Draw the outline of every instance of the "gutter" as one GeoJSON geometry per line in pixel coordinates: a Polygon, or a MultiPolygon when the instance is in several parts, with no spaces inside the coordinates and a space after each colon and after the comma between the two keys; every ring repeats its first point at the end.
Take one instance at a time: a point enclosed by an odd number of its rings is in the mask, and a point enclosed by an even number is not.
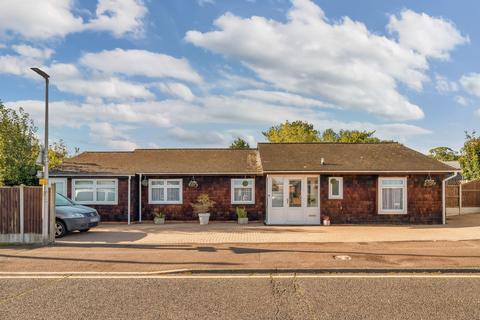
{"type": "Polygon", "coordinates": [[[446,191],[445,193],[446,182],[458,176],[459,172],[460,171],[454,171],[456,172],[452,175],[442,180],[442,224],[446,225],[446,191]]]}

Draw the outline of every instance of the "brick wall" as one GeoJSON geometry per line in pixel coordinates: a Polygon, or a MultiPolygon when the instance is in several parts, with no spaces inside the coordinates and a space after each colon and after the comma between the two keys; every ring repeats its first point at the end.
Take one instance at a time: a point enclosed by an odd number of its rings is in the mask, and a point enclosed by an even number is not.
{"type": "Polygon", "coordinates": [[[432,176],[436,181],[436,185],[432,187],[424,187],[424,180],[428,177],[424,175],[407,175],[407,214],[378,214],[378,187],[377,183],[378,179],[378,175],[335,175],[343,177],[343,199],[339,200],[328,199],[328,176],[322,174],[320,183],[321,189],[321,216],[329,216],[333,224],[366,223],[372,224],[377,223],[406,223],[433,224],[442,222],[442,176],[432,176]]]}
{"type": "MultiPolygon", "coordinates": [[[[212,220],[236,220],[235,208],[238,206],[246,208],[250,220],[258,220],[263,221],[265,210],[265,177],[255,177],[255,204],[235,205],[231,205],[231,178],[246,178],[245,176],[199,176],[195,178],[199,186],[195,189],[187,187],[191,177],[155,176],[148,176],[152,179],[174,179],[183,178],[183,204],[169,204],[165,205],[159,204],[148,204],[148,187],[142,187],[142,215],[143,219],[153,219],[153,211],[161,211],[165,213],[167,220],[193,220],[198,218],[193,212],[191,205],[192,202],[196,202],[197,197],[203,193],[208,194],[212,200],[216,202],[215,206],[210,211],[212,220]]],[[[254,178],[252,176],[247,178],[254,178]]]]}

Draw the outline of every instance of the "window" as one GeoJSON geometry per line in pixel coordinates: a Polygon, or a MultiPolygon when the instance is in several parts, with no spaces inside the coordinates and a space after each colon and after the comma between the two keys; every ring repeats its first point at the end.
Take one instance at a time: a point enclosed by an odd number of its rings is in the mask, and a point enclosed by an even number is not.
{"type": "Polygon", "coordinates": [[[406,189],[406,178],[379,178],[379,214],[407,214],[406,189]]]}
{"type": "Polygon", "coordinates": [[[73,189],[72,194],[73,200],[79,203],[86,204],[117,204],[118,180],[114,179],[77,179],[72,182],[73,189]]]}
{"type": "Polygon", "coordinates": [[[254,179],[231,179],[231,204],[255,204],[255,183],[254,179]]]}
{"type": "Polygon", "coordinates": [[[182,179],[149,179],[149,203],[154,204],[182,204],[182,179]]]}
{"type": "Polygon", "coordinates": [[[67,179],[65,178],[51,178],[50,180],[50,184],[53,185],[55,185],[56,189],[56,193],[58,193],[64,196],[67,196],[67,179]]]}
{"type": "Polygon", "coordinates": [[[329,199],[343,199],[343,178],[341,177],[329,177],[329,199]]]}
{"type": "Polygon", "coordinates": [[[307,180],[307,207],[318,207],[319,190],[318,181],[318,177],[308,177],[307,180]]]}
{"type": "Polygon", "coordinates": [[[284,182],[283,178],[280,178],[272,177],[272,207],[283,207],[284,205],[284,182]]]}

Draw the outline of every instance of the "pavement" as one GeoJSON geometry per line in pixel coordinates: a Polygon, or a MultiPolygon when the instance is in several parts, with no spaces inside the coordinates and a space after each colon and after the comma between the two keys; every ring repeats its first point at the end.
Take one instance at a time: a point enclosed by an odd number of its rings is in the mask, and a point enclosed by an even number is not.
{"type": "Polygon", "coordinates": [[[88,233],[75,233],[59,240],[55,245],[43,247],[29,246],[0,246],[0,273],[5,272],[167,272],[179,270],[255,270],[300,269],[304,270],[335,269],[363,269],[442,268],[480,268],[480,240],[470,240],[480,238],[480,215],[470,215],[450,220],[448,226],[340,226],[318,227],[268,227],[261,225],[240,226],[230,223],[222,223],[205,226],[189,223],[160,225],[146,224],[140,225],[108,224],[92,230],[88,233]],[[339,242],[336,233],[342,234],[350,240],[339,242]],[[423,240],[398,240],[411,239],[411,233],[416,235],[423,240]],[[185,238],[197,241],[186,243],[185,238]]]}
{"type": "Polygon", "coordinates": [[[320,226],[266,226],[262,223],[256,222],[245,225],[239,225],[234,222],[211,223],[207,225],[201,226],[196,222],[173,222],[162,225],[155,225],[149,222],[134,225],[105,223],[85,234],[74,233],[57,241],[62,244],[86,243],[99,244],[105,243],[118,244],[150,245],[167,244],[175,245],[180,244],[270,243],[328,243],[343,242],[341,243],[408,241],[447,241],[480,240],[480,214],[471,214],[448,217],[448,225],[342,225],[320,226]]]}
{"type": "Polygon", "coordinates": [[[447,277],[432,275],[399,277],[391,275],[372,277],[359,275],[342,277],[333,276],[307,277],[266,275],[262,277],[248,276],[193,277],[107,278],[76,278],[64,277],[49,279],[0,279],[0,319],[197,319],[375,319],[436,319],[480,319],[480,277],[455,276],[447,277]]]}

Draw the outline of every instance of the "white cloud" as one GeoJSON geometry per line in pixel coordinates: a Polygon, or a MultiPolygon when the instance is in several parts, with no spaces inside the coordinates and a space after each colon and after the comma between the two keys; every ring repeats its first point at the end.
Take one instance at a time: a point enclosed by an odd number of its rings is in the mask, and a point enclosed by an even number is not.
{"type": "Polygon", "coordinates": [[[204,6],[206,4],[213,4],[216,2],[213,0],[197,0],[198,5],[200,6],[204,6]]]}
{"type": "Polygon", "coordinates": [[[409,10],[403,10],[398,18],[394,15],[390,16],[390,20],[387,27],[390,32],[398,34],[400,44],[405,47],[416,51],[428,57],[443,59],[449,59],[449,52],[453,50],[456,46],[463,44],[469,41],[468,37],[463,37],[452,22],[441,18],[430,16],[424,13],[419,13],[409,10]]]}
{"type": "Polygon", "coordinates": [[[460,80],[460,83],[464,89],[464,90],[473,95],[480,97],[480,73],[470,73],[470,74],[462,76],[460,80]]]}
{"type": "Polygon", "coordinates": [[[47,39],[55,37],[63,37],[72,32],[76,32],[82,29],[83,21],[81,17],[74,16],[72,12],[74,1],[70,0],[45,0],[41,1],[35,0],[24,0],[20,1],[14,0],[5,0],[0,2],[0,34],[11,33],[18,34],[27,39],[47,39]]]}
{"type": "Polygon", "coordinates": [[[132,128],[123,126],[113,125],[107,122],[99,122],[97,123],[92,123],[89,125],[90,131],[89,135],[93,142],[102,146],[107,147],[111,149],[118,150],[125,150],[129,151],[138,148],[138,146],[135,142],[131,140],[131,137],[124,132],[132,128]]]}
{"type": "Polygon", "coordinates": [[[441,94],[447,94],[453,92],[458,91],[458,85],[457,83],[453,81],[449,81],[447,77],[440,75],[436,74],[435,77],[435,86],[437,91],[441,94]]]}
{"type": "Polygon", "coordinates": [[[228,135],[213,131],[203,132],[192,130],[187,130],[179,127],[176,127],[169,129],[168,134],[171,137],[180,142],[185,142],[190,143],[196,145],[224,145],[232,138],[228,135]]]}
{"type": "MultiPolygon", "coordinates": [[[[221,16],[213,23],[218,29],[210,32],[190,31],[186,33],[185,40],[195,45],[231,57],[237,58],[248,68],[254,71],[258,77],[279,89],[332,103],[336,105],[364,110],[388,118],[399,120],[421,119],[424,115],[420,107],[410,102],[398,89],[398,84],[402,83],[415,90],[422,90],[423,84],[428,78],[426,72],[429,67],[426,54],[414,51],[395,40],[370,32],[363,23],[354,21],[347,17],[337,22],[330,22],[324,15],[323,11],[311,1],[303,0],[296,0],[288,14],[288,21],[281,22],[257,16],[244,18],[228,13],[221,16]]],[[[445,53],[454,48],[439,44],[433,48],[445,53]]]]}
{"type": "Polygon", "coordinates": [[[48,59],[53,55],[54,51],[54,50],[47,48],[42,49],[31,47],[33,46],[25,45],[13,45],[12,47],[14,51],[18,53],[21,56],[39,59],[44,60],[48,59]]]}
{"type": "Polygon", "coordinates": [[[285,105],[297,106],[308,107],[317,107],[328,108],[332,106],[325,103],[321,101],[314,99],[306,98],[302,96],[285,92],[277,91],[253,90],[243,90],[235,92],[236,95],[245,97],[257,100],[271,103],[275,103],[285,105]]]}
{"type": "Polygon", "coordinates": [[[191,90],[185,85],[181,83],[175,82],[167,82],[165,83],[159,83],[158,86],[159,90],[166,94],[167,94],[174,97],[180,98],[187,101],[192,101],[195,97],[191,90]]]}
{"type": "Polygon", "coordinates": [[[75,65],[69,64],[53,64],[46,70],[56,77],[52,77],[52,84],[56,86],[60,91],[67,92],[82,96],[93,98],[107,98],[115,100],[130,99],[152,99],[155,97],[153,93],[147,89],[144,84],[133,83],[111,76],[96,76],[92,75],[87,78],[82,75],[75,65]]]}
{"type": "Polygon", "coordinates": [[[118,48],[113,50],[106,50],[96,53],[88,53],[81,57],[80,63],[92,69],[108,73],[117,73],[134,76],[136,75],[157,78],[168,77],[196,83],[200,83],[202,80],[200,76],[190,65],[186,59],[179,59],[168,55],[142,50],[126,50],[118,48]]]}
{"type": "Polygon", "coordinates": [[[465,97],[461,96],[455,96],[454,100],[455,100],[456,103],[463,106],[467,106],[469,103],[469,102],[465,97]]]}
{"type": "Polygon", "coordinates": [[[0,4],[0,35],[19,35],[26,39],[34,39],[45,40],[53,38],[62,38],[69,34],[86,30],[107,31],[118,37],[128,34],[139,35],[143,28],[143,19],[148,11],[141,0],[98,0],[95,14],[90,21],[86,21],[81,17],[74,14],[76,0],[20,0],[2,0],[0,4]]]}
{"type": "Polygon", "coordinates": [[[477,111],[476,109],[475,115],[479,117],[480,119],[480,109],[478,109],[477,111]]]}
{"type": "Polygon", "coordinates": [[[84,28],[88,29],[111,32],[115,37],[120,37],[128,33],[139,35],[143,32],[143,19],[147,12],[147,9],[141,0],[99,0],[96,9],[96,18],[92,19],[84,28]]]}

